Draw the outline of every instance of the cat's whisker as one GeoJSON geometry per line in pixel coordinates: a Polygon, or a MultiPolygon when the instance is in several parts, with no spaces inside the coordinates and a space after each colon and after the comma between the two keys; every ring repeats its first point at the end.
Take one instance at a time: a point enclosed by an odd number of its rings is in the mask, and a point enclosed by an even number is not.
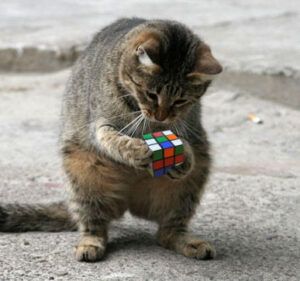
{"type": "Polygon", "coordinates": [[[141,116],[139,115],[126,125],[120,130],[119,129],[119,134],[122,134],[124,131],[124,133],[128,133],[128,131],[130,131],[135,124],[140,118],[141,116]]]}
{"type": "Polygon", "coordinates": [[[118,131],[120,135],[121,134],[122,134],[123,131],[130,126],[131,126],[141,118],[142,114],[142,113],[135,118],[129,123],[120,130],[118,131]]]}
{"type": "MultiPolygon", "coordinates": [[[[81,133],[82,130],[86,128],[90,125],[92,125],[92,124],[97,122],[99,117],[102,117],[100,116],[101,115],[97,116],[92,120],[90,120],[82,125],[83,126],[77,127],[77,129],[73,132],[77,133],[81,133]]],[[[140,111],[140,110],[138,111],[131,112],[127,113],[123,113],[118,115],[113,116],[110,118],[105,118],[109,121],[113,121],[112,120],[117,118],[121,116],[127,116],[135,114],[142,111],[140,111]]],[[[83,132],[84,134],[86,133],[84,132],[83,132]]]]}
{"type": "Polygon", "coordinates": [[[179,124],[178,125],[181,129],[182,134],[187,138],[188,138],[188,127],[182,122],[179,124]]]}
{"type": "Polygon", "coordinates": [[[135,129],[131,135],[132,136],[134,136],[135,133],[144,119],[143,115],[142,117],[139,121],[135,129]]]}
{"type": "Polygon", "coordinates": [[[143,120],[142,134],[143,136],[144,133],[145,125],[147,121],[145,117],[143,120]]]}
{"type": "Polygon", "coordinates": [[[137,120],[136,121],[127,132],[128,135],[132,135],[130,134],[135,130],[139,123],[142,119],[144,117],[140,116],[141,117],[137,120]]]}
{"type": "MultiPolygon", "coordinates": [[[[110,118],[104,118],[107,120],[111,120],[122,116],[126,116],[135,114],[141,112],[141,110],[137,110],[139,111],[127,112],[129,113],[123,113],[109,117],[110,118]]],[[[97,121],[98,118],[103,116],[100,114],[98,115],[97,115],[91,120],[90,120],[87,122],[85,123],[87,124],[97,121]]],[[[81,114],[77,114],[76,116],[77,116],[81,114]]],[[[74,115],[75,117],[75,114],[74,115]]]]}
{"type": "Polygon", "coordinates": [[[182,120],[183,121],[183,125],[184,124],[189,128],[191,128],[189,129],[196,133],[201,133],[201,130],[197,129],[194,128],[196,127],[194,127],[186,121],[182,120]]]}
{"type": "Polygon", "coordinates": [[[131,125],[128,129],[127,128],[125,133],[128,135],[133,131],[135,127],[142,117],[142,114],[140,115],[139,116],[135,121],[132,125],[131,123],[131,125]]]}
{"type": "Polygon", "coordinates": [[[170,127],[173,127],[175,130],[177,135],[180,135],[179,131],[176,125],[174,124],[170,127]]]}
{"type": "Polygon", "coordinates": [[[195,132],[194,129],[190,127],[189,126],[187,123],[182,120],[183,122],[181,124],[185,129],[185,130],[193,135],[198,138],[199,138],[199,133],[198,135],[196,130],[195,132]]]}
{"type": "Polygon", "coordinates": [[[185,128],[183,124],[178,124],[179,128],[180,126],[180,130],[182,134],[182,137],[183,135],[186,139],[187,135],[187,131],[186,126],[185,128]]]}
{"type": "MultiPolygon", "coordinates": [[[[87,122],[81,126],[77,128],[76,133],[80,132],[81,130],[94,123],[97,122],[97,121],[100,116],[96,116],[93,120],[91,120],[88,122],[87,122]]],[[[127,113],[124,113],[110,117],[111,118],[105,118],[109,121],[113,121],[111,120],[118,118],[122,116],[127,116],[135,114],[142,111],[140,111],[140,110],[138,111],[131,112],[127,113]]]]}

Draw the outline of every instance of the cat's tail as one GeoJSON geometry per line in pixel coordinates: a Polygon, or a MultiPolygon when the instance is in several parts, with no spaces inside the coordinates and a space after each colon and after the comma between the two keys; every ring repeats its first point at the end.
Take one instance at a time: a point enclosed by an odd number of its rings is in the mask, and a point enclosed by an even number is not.
{"type": "Polygon", "coordinates": [[[54,232],[65,231],[72,231],[77,230],[76,224],[72,219],[67,207],[66,203],[62,202],[45,205],[39,204],[32,205],[26,204],[0,204],[0,232],[15,232],[38,231],[54,232]]]}

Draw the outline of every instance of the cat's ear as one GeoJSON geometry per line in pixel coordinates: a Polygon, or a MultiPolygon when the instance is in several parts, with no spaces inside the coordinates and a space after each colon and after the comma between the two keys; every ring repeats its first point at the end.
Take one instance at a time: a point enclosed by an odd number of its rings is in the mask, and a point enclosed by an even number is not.
{"type": "Polygon", "coordinates": [[[144,46],[142,45],[141,45],[137,47],[136,52],[137,57],[138,55],[139,62],[143,65],[147,67],[151,67],[155,64],[154,63],[147,52],[146,51],[144,46]]]}
{"type": "Polygon", "coordinates": [[[155,62],[159,56],[159,53],[160,43],[157,35],[153,33],[144,33],[139,35],[136,39],[135,46],[135,56],[137,57],[139,64],[139,68],[145,72],[151,74],[159,73],[161,71],[161,67],[155,62]]]}
{"type": "Polygon", "coordinates": [[[201,43],[198,48],[197,50],[196,57],[196,63],[194,68],[192,72],[187,75],[187,80],[193,84],[201,84],[206,81],[211,80],[218,74],[222,72],[222,67],[220,63],[214,58],[208,45],[201,43]]]}

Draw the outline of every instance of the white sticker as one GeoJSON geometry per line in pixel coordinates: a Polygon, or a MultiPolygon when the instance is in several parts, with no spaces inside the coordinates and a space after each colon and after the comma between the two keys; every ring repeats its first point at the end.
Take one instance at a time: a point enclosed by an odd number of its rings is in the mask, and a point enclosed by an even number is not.
{"type": "Polygon", "coordinates": [[[170,130],[166,130],[164,131],[163,132],[164,135],[170,135],[174,133],[170,130]]]}
{"type": "Polygon", "coordinates": [[[163,149],[157,144],[153,144],[155,145],[150,145],[149,148],[153,151],[157,151],[163,149]]]}
{"type": "Polygon", "coordinates": [[[147,139],[149,140],[145,140],[148,145],[158,144],[157,143],[155,139],[147,139]]]}
{"type": "Polygon", "coordinates": [[[178,146],[183,145],[182,141],[179,139],[175,139],[177,140],[170,141],[172,142],[174,146],[178,146]]]}

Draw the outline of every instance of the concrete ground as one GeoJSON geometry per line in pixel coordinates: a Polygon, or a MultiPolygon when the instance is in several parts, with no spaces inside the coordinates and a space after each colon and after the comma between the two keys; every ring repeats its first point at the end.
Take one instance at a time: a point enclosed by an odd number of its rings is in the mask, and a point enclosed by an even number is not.
{"type": "Polygon", "coordinates": [[[184,5],[178,1],[144,1],[142,7],[140,1],[59,1],[44,2],[11,0],[0,2],[0,67],[3,72],[0,77],[0,202],[24,202],[28,203],[57,201],[65,198],[64,180],[57,151],[57,138],[61,97],[70,69],[60,70],[72,63],[92,33],[109,21],[121,15],[137,15],[175,18],[185,22],[202,34],[213,47],[227,69],[203,100],[203,119],[213,147],[214,169],[204,197],[190,226],[192,232],[212,242],[217,250],[217,259],[212,261],[200,261],[189,259],[159,247],[154,238],[156,228],[154,224],[125,215],[123,219],[114,223],[111,228],[107,256],[103,261],[95,264],[78,263],[73,258],[72,249],[78,238],[78,233],[42,233],[0,234],[0,280],[229,280],[300,280],[300,274],[300,214],[300,154],[299,67],[300,63],[299,36],[295,36],[295,29],[299,22],[299,2],[251,1],[187,1],[184,5]],[[254,124],[246,118],[249,113],[254,113],[263,120],[263,124],[254,124]],[[65,52],[63,56],[56,60],[57,50],[65,52]],[[42,56],[34,54],[33,50],[42,50],[42,56]],[[30,74],[29,70],[44,71],[30,74]],[[21,46],[30,46],[30,52],[21,46]],[[252,38],[250,43],[245,42],[246,38],[252,38]]]}
{"type": "MultiPolygon", "coordinates": [[[[72,256],[72,248],[78,237],[77,233],[44,233],[0,234],[0,280],[188,280],[299,280],[299,219],[300,139],[299,124],[300,112],[280,105],[237,92],[227,92],[214,88],[204,99],[204,119],[213,147],[215,166],[206,194],[191,225],[191,231],[214,243],[218,252],[218,258],[213,261],[199,261],[188,259],[157,246],[154,237],[156,226],[147,222],[127,216],[113,225],[106,260],[96,264],[87,264],[77,263],[72,256]],[[260,125],[254,124],[246,119],[249,112],[254,112],[263,119],[264,123],[260,125]]],[[[1,75],[0,129],[2,133],[0,137],[0,177],[0,202],[44,202],[60,200],[65,197],[63,182],[56,145],[61,95],[68,71],[53,74],[35,75],[1,75]]]]}

